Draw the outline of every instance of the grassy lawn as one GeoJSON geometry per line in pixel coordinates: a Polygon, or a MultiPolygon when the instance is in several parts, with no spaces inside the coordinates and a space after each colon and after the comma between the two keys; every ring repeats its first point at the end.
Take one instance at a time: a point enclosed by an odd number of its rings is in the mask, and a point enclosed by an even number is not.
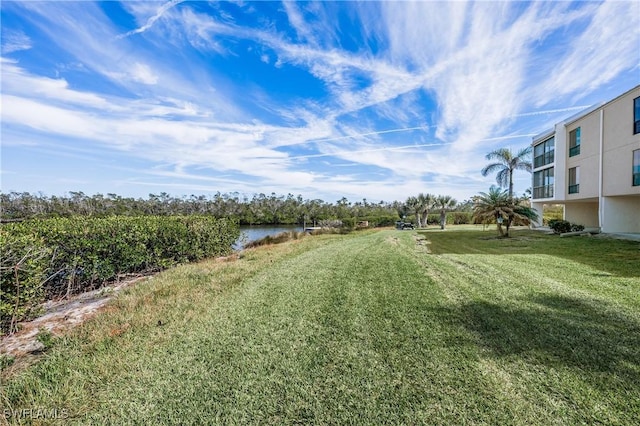
{"type": "Polygon", "coordinates": [[[174,268],[126,291],[104,313],[65,338],[57,339],[40,362],[20,372],[4,373],[0,398],[1,409],[36,408],[66,410],[70,424],[290,424],[294,423],[339,424],[637,424],[640,411],[640,243],[587,237],[562,238],[517,230],[512,239],[494,239],[494,231],[448,230],[364,232],[345,236],[325,235],[247,251],[242,259],[228,263],[211,261],[174,268]]]}

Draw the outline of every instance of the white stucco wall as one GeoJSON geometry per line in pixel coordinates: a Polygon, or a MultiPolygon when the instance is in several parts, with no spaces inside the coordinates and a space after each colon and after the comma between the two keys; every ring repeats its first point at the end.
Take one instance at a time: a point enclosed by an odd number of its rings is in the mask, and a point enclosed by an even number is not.
{"type": "Polygon", "coordinates": [[[598,202],[585,202],[565,203],[565,220],[566,220],[574,224],[578,224],[583,225],[588,228],[595,227],[599,227],[598,206],[598,202]]]}
{"type": "Polygon", "coordinates": [[[532,201],[531,206],[536,212],[538,216],[538,220],[533,222],[532,224],[535,228],[536,227],[542,226],[543,219],[543,215],[544,203],[539,203],[533,202],[532,201]]]}
{"type": "Polygon", "coordinates": [[[640,133],[633,135],[633,99],[640,96],[640,87],[611,102],[604,107],[604,129],[603,133],[604,139],[603,166],[603,196],[628,195],[640,195],[640,186],[632,186],[632,165],[633,151],[640,148],[640,133]]]}
{"type": "Polygon", "coordinates": [[[607,197],[603,198],[603,219],[602,232],[611,233],[621,232],[628,233],[640,233],[640,196],[623,196],[619,197],[607,197]]]}

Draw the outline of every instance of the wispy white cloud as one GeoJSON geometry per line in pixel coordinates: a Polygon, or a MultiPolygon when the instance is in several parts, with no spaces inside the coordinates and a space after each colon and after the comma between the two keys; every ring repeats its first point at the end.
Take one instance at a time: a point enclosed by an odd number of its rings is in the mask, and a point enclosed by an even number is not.
{"type": "Polygon", "coordinates": [[[31,49],[32,45],[32,40],[23,31],[17,30],[19,31],[5,30],[3,28],[2,34],[1,51],[3,55],[9,54],[14,52],[26,50],[31,49]]]}
{"type": "Polygon", "coordinates": [[[122,79],[144,84],[147,85],[154,85],[158,83],[159,78],[151,69],[149,65],[138,62],[134,62],[123,72],[107,72],[107,75],[114,79],[122,79]]]}
{"type": "Polygon", "coordinates": [[[583,96],[610,81],[624,70],[635,68],[640,70],[640,3],[636,1],[610,1],[599,3],[593,14],[585,17],[589,22],[585,29],[571,41],[566,50],[556,63],[549,64],[553,78],[549,78],[536,87],[535,91],[531,90],[535,105],[544,105],[551,99],[565,95],[577,93],[583,96]]]}
{"type": "MultiPolygon", "coordinates": [[[[11,135],[17,129],[33,131],[30,143],[38,140],[38,135],[55,135],[82,142],[86,150],[106,148],[168,168],[130,181],[143,185],[153,177],[177,188],[220,186],[250,190],[252,182],[278,192],[319,193],[333,191],[376,199],[398,199],[419,191],[450,193],[459,198],[492,182],[479,176],[484,153],[505,142],[526,145],[535,129],[511,127],[515,119],[537,120],[583,108],[556,96],[572,95],[597,88],[622,71],[638,65],[639,17],[637,2],[575,4],[567,2],[389,2],[282,4],[289,28],[270,22],[271,17],[256,17],[251,5],[234,5],[247,16],[233,16],[219,4],[211,5],[213,12],[204,13],[205,6],[173,1],[162,3],[130,2],[123,5],[139,22],[139,27],[124,34],[96,4],[40,2],[11,6],[27,10],[32,23],[80,66],[74,71],[120,89],[117,94],[73,86],[67,71],[59,67],[59,79],[28,73],[25,65],[3,59],[3,124],[12,129],[4,134],[13,144],[24,143],[11,135]],[[295,101],[281,102],[265,87],[247,87],[212,66],[208,59],[244,57],[249,53],[260,67],[295,69],[317,80],[327,95],[317,99],[299,94],[295,101]],[[536,49],[559,30],[572,42],[554,47],[552,59],[536,49]],[[345,30],[336,11],[344,8],[356,25],[345,30]],[[347,48],[341,43],[347,36],[366,41],[357,49],[347,48]],[[544,58],[544,66],[553,65],[553,79],[536,68],[544,58]],[[339,170],[321,165],[323,161],[350,165],[339,170]],[[253,17],[265,23],[261,28],[251,23],[253,17]]],[[[13,46],[29,47],[34,42],[24,39],[13,46]]]]}

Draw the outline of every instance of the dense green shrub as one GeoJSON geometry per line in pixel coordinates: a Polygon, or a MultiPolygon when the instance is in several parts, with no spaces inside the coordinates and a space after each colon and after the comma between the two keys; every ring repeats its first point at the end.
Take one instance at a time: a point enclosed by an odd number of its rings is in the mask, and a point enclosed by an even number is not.
{"type": "Polygon", "coordinates": [[[456,225],[463,224],[468,224],[472,223],[472,213],[470,212],[451,212],[450,214],[449,212],[447,219],[447,223],[451,222],[456,225]]]}
{"type": "Polygon", "coordinates": [[[3,333],[9,329],[13,318],[23,319],[43,299],[85,291],[125,273],[159,270],[177,264],[230,253],[240,233],[238,226],[230,220],[199,216],[168,216],[119,217],[103,218],[74,217],[27,221],[19,223],[3,224],[0,230],[0,249],[3,253],[2,260],[0,319],[3,333]]]}
{"type": "Polygon", "coordinates": [[[559,234],[566,233],[571,231],[571,223],[565,220],[551,219],[549,222],[549,226],[553,231],[554,233],[559,234]]]}
{"type": "MultiPolygon", "coordinates": [[[[467,224],[472,223],[472,214],[469,212],[447,212],[446,219],[446,225],[463,224],[467,224]]],[[[440,225],[440,213],[430,213],[427,218],[427,225],[440,225]]]]}
{"type": "Polygon", "coordinates": [[[440,223],[440,214],[438,213],[432,213],[427,216],[427,225],[439,225],[440,223]]]}
{"type": "Polygon", "coordinates": [[[373,215],[356,218],[358,222],[363,221],[369,221],[369,227],[380,227],[395,226],[395,222],[399,220],[399,216],[397,214],[393,215],[373,215]]]}
{"type": "Polygon", "coordinates": [[[586,228],[582,225],[578,224],[574,224],[564,220],[559,220],[553,219],[549,221],[549,227],[555,232],[553,233],[559,234],[569,232],[575,232],[582,231],[586,228]]]}
{"type": "Polygon", "coordinates": [[[30,317],[34,312],[36,304],[42,300],[44,293],[44,282],[51,258],[51,250],[45,246],[43,240],[35,235],[13,234],[2,227],[0,233],[0,331],[4,332],[14,326],[18,320],[30,317]]]}
{"type": "Polygon", "coordinates": [[[355,229],[356,223],[354,218],[345,218],[343,219],[342,220],[342,228],[344,228],[348,230],[352,230],[355,229]]]}

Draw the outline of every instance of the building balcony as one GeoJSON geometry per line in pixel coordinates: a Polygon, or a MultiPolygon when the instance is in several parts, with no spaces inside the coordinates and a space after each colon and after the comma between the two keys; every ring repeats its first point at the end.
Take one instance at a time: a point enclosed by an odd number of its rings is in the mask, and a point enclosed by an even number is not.
{"type": "Polygon", "coordinates": [[[571,194],[575,194],[579,193],[579,184],[574,184],[576,185],[569,185],[568,189],[568,193],[571,194]]]}
{"type": "Polygon", "coordinates": [[[533,198],[535,199],[546,198],[552,198],[554,193],[553,189],[553,185],[545,185],[547,186],[535,187],[533,189],[533,198]]]}
{"type": "Polygon", "coordinates": [[[534,168],[538,168],[548,164],[550,164],[554,162],[554,150],[545,153],[534,158],[534,168]]]}

